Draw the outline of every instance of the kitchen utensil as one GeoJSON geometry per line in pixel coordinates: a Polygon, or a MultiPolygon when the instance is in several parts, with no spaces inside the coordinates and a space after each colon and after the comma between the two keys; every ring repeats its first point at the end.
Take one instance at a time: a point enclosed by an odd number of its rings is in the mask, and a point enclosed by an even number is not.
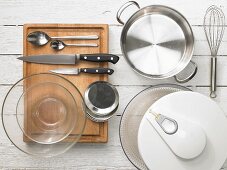
{"type": "Polygon", "coordinates": [[[129,1],[120,8],[117,14],[117,19],[119,23],[124,24],[121,36],[121,48],[124,56],[127,62],[132,68],[135,71],[145,77],[157,79],[161,79],[171,77],[177,74],[185,68],[191,60],[194,48],[194,38],[192,30],[188,22],[180,13],[173,9],[165,6],[157,5],[153,5],[145,7],[133,14],[125,24],[121,19],[121,15],[128,6],[133,5],[139,8],[139,4],[133,1],[129,1]]]}
{"type": "Polygon", "coordinates": [[[36,63],[45,64],[58,64],[73,65],[77,63],[79,59],[80,60],[82,61],[101,62],[110,62],[114,64],[115,64],[118,62],[119,58],[118,56],[111,54],[100,54],[96,53],[98,54],[84,54],[66,55],[39,55],[27,56],[19,57],[18,59],[23,61],[26,62],[36,63]]]}
{"type": "Polygon", "coordinates": [[[183,83],[187,82],[193,78],[197,72],[197,65],[192,61],[190,61],[188,65],[179,73],[174,76],[175,80],[179,83],[183,83]]]}
{"type": "Polygon", "coordinates": [[[63,50],[64,48],[68,46],[75,47],[98,47],[98,44],[90,44],[92,43],[88,44],[89,43],[85,44],[66,44],[62,41],[58,40],[55,40],[50,43],[51,48],[52,48],[59,51],[59,50],[63,50]]]}
{"type": "Polygon", "coordinates": [[[204,29],[208,43],[210,48],[211,54],[211,81],[210,96],[211,98],[215,98],[216,96],[216,82],[217,62],[217,55],[220,45],[222,41],[223,36],[225,27],[225,16],[221,9],[214,5],[213,5],[208,8],[204,17],[204,24],[203,22],[204,29]]]}
{"type": "Polygon", "coordinates": [[[35,31],[30,33],[27,36],[27,41],[34,45],[38,46],[42,46],[48,43],[49,41],[54,40],[60,39],[65,40],[74,40],[72,39],[79,40],[96,40],[100,38],[96,35],[79,36],[68,36],[54,37],[50,37],[49,35],[42,31],[35,31]]]}
{"type": "Polygon", "coordinates": [[[90,85],[89,86],[85,92],[84,97],[86,108],[87,116],[92,120],[97,122],[101,122],[106,121],[113,116],[113,115],[117,109],[119,104],[119,95],[117,90],[114,86],[107,82],[103,81],[98,81],[96,82],[95,82],[90,85]]]}
{"type": "Polygon", "coordinates": [[[227,120],[225,115],[221,108],[212,100],[208,97],[195,92],[182,91],[169,94],[161,98],[151,105],[145,114],[140,125],[138,135],[138,146],[140,154],[148,168],[149,169],[153,169],[164,170],[168,169],[191,170],[217,170],[221,168],[227,157],[227,120]],[[201,152],[201,147],[195,148],[197,147],[197,143],[202,142],[200,138],[202,136],[191,136],[191,138],[196,138],[193,142],[183,141],[175,138],[178,132],[172,135],[172,141],[173,145],[168,145],[165,139],[162,138],[165,132],[160,130],[157,134],[158,124],[159,123],[151,122],[147,118],[150,110],[175,120],[178,124],[178,130],[182,138],[189,133],[197,133],[195,131],[204,131],[207,140],[205,148],[198,156],[193,159],[188,159],[189,155],[190,154],[195,151],[201,152]],[[182,127],[186,128],[186,126],[182,120],[186,120],[188,124],[189,129],[184,129],[185,133],[181,129],[182,127]],[[176,148],[178,148],[181,153],[176,156],[176,148]],[[194,131],[189,132],[190,127],[194,128],[194,131]],[[158,134],[162,132],[162,137],[158,134]],[[152,125],[156,125],[155,129],[152,125]]]}
{"type": "Polygon", "coordinates": [[[197,124],[191,121],[184,118],[177,117],[177,119],[173,118],[172,119],[172,115],[170,116],[163,115],[163,113],[155,113],[152,109],[152,108],[148,110],[149,114],[145,114],[145,116],[147,120],[152,126],[162,139],[168,146],[172,153],[179,157],[183,159],[193,159],[199,156],[203,151],[206,145],[207,141],[205,133],[203,129],[197,124]]]}
{"type": "MultiPolygon", "coordinates": [[[[25,24],[23,27],[23,44],[23,55],[25,56],[45,54],[53,55],[57,53],[47,45],[40,48],[29,43],[26,39],[27,35],[31,32],[38,31],[43,31],[51,35],[73,35],[74,32],[76,36],[77,35],[98,35],[100,39],[96,41],[99,45],[97,48],[86,48],[82,47],[72,48],[67,48],[60,52],[62,54],[87,54],[104,53],[108,53],[108,34],[108,24],[25,24]]],[[[82,135],[79,140],[79,142],[86,143],[103,143],[108,141],[108,122],[98,123],[87,119],[86,123],[85,128],[82,135]]],[[[90,75],[84,74],[76,77],[74,76],[63,76],[72,83],[79,89],[81,94],[83,94],[88,86],[92,83],[96,81],[108,81],[108,74],[90,75]]],[[[59,65],[41,64],[36,64],[25,62],[23,62],[23,75],[28,76],[33,74],[46,72],[47,74],[51,70],[58,68],[62,68],[66,67],[70,68],[70,66],[59,65]]],[[[71,68],[75,67],[80,68],[87,68],[93,67],[108,68],[108,62],[78,62],[76,66],[72,66],[71,68]]],[[[78,133],[75,128],[65,140],[63,141],[68,142],[72,142],[71,138],[78,133]]],[[[92,42],[96,42],[92,40],[87,40],[88,43],[92,42]]],[[[29,119],[24,123],[29,123],[29,119]]],[[[85,42],[84,40],[80,42],[85,42]]]]}
{"type": "Polygon", "coordinates": [[[60,74],[73,75],[77,75],[81,73],[96,74],[106,74],[110,75],[113,74],[114,70],[113,69],[105,68],[60,68],[58,69],[50,70],[50,72],[60,74]]]}
{"type": "Polygon", "coordinates": [[[80,138],[85,126],[86,118],[84,111],[84,101],[78,89],[71,82],[64,78],[57,75],[46,73],[42,73],[40,74],[35,74],[24,78],[18,81],[8,92],[4,100],[2,108],[2,121],[4,129],[8,137],[15,146],[22,151],[28,154],[46,157],[54,156],[62,153],[71,148],[80,138]],[[64,142],[65,138],[75,129],[76,134],[70,136],[71,142],[64,142]]]}
{"type": "Polygon", "coordinates": [[[184,90],[184,91],[188,91],[189,89],[185,87],[177,85],[167,84],[163,85],[157,85],[146,89],[137,94],[129,103],[125,109],[120,122],[120,139],[123,150],[127,157],[135,167],[142,170],[146,170],[147,168],[142,159],[139,153],[137,140],[137,136],[140,123],[145,113],[150,106],[157,100],[163,96],[164,96],[171,93],[184,90]]]}

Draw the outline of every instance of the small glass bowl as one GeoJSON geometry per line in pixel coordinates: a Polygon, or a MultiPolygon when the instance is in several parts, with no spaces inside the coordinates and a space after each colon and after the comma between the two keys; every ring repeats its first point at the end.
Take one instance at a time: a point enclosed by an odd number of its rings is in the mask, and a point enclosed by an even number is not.
{"type": "Polygon", "coordinates": [[[24,152],[29,154],[48,157],[57,155],[64,152],[73,146],[79,139],[84,129],[86,120],[86,115],[84,111],[84,101],[78,89],[68,80],[58,75],[46,73],[41,73],[26,77],[18,81],[9,91],[5,98],[2,109],[2,120],[5,131],[7,135],[14,145],[24,152]]]}

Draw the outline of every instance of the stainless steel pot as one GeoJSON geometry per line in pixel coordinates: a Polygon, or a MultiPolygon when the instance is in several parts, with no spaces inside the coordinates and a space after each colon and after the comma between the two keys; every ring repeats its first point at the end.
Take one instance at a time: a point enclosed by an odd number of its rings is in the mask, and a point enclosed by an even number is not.
{"type": "Polygon", "coordinates": [[[133,69],[135,71],[143,76],[154,79],[161,79],[170,77],[174,76],[183,70],[189,63],[192,57],[194,49],[194,38],[192,30],[189,24],[185,18],[180,13],[173,9],[165,6],[157,5],[153,5],[145,7],[141,9],[140,8],[137,2],[129,1],[120,8],[117,13],[117,18],[118,22],[124,25],[121,36],[121,47],[123,54],[125,58],[128,63],[133,69]],[[140,9],[130,17],[126,23],[122,22],[121,15],[128,6],[134,5],[140,9]]]}

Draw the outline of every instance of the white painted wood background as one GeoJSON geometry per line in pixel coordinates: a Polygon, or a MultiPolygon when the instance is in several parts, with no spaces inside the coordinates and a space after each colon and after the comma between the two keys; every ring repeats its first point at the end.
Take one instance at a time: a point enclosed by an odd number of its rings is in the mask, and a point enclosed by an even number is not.
{"type": "MultiPolygon", "coordinates": [[[[110,78],[110,82],[116,86],[119,91],[120,97],[120,106],[115,117],[110,120],[109,127],[109,142],[106,144],[79,144],[63,155],[49,159],[33,158],[17,150],[10,142],[7,138],[0,122],[0,169],[100,169],[111,169],[118,170],[135,169],[127,159],[122,150],[119,140],[119,125],[120,117],[126,105],[134,95],[151,85],[163,83],[176,83],[173,79],[158,81],[143,78],[132,71],[126,63],[121,54],[119,39],[122,28],[116,21],[115,16],[118,9],[126,0],[98,0],[94,1],[90,0],[9,0],[0,0],[0,107],[5,96],[12,84],[22,77],[22,62],[15,59],[22,54],[22,26],[26,23],[108,23],[110,26],[110,53],[118,54],[121,58],[118,64],[111,66],[116,72],[110,78]]],[[[193,90],[208,95],[209,89],[210,54],[203,30],[202,24],[204,15],[206,8],[213,4],[220,6],[226,14],[227,0],[137,0],[141,7],[153,4],[160,4],[169,6],[181,12],[188,20],[192,26],[195,36],[195,50],[193,59],[197,64],[199,68],[196,77],[192,80],[184,85],[189,87],[193,90]]],[[[216,99],[227,115],[227,32],[219,51],[218,62],[218,78],[217,82],[218,86],[217,91],[218,96],[216,99]]],[[[227,161],[222,169],[227,169],[227,161]]]]}

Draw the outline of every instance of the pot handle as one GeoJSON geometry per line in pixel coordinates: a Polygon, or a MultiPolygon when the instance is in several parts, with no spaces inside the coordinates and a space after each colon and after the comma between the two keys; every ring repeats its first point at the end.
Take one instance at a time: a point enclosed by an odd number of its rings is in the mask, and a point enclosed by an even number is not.
{"type": "Polygon", "coordinates": [[[124,22],[120,19],[122,18],[120,18],[122,13],[123,13],[125,9],[132,5],[134,5],[139,8],[137,9],[140,9],[140,7],[138,3],[134,1],[129,1],[127,2],[121,6],[117,13],[116,17],[118,22],[123,25],[124,25],[124,22]]]}

